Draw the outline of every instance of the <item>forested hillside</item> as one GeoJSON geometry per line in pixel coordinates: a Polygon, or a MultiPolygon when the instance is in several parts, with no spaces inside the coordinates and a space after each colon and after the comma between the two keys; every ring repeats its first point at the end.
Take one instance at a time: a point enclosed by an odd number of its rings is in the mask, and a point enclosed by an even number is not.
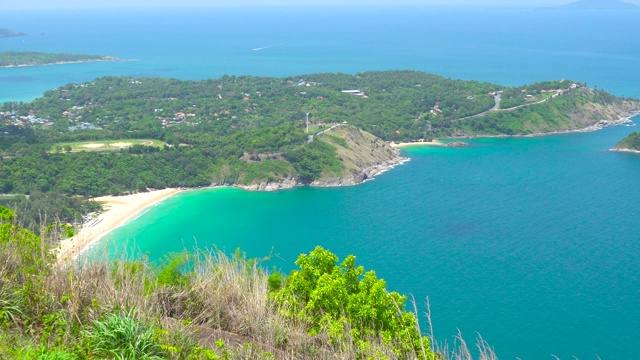
{"type": "Polygon", "coordinates": [[[0,169],[0,193],[28,193],[35,190],[90,196],[136,192],[151,188],[207,186],[213,184],[258,185],[289,179],[296,184],[310,184],[322,179],[358,178],[365,170],[397,159],[397,154],[386,150],[375,156],[352,158],[356,142],[362,155],[377,142],[373,139],[348,143],[360,135],[353,131],[337,136],[335,132],[347,124],[387,141],[411,141],[434,138],[491,135],[525,135],[582,129],[592,126],[604,126],[640,108],[639,101],[619,98],[568,80],[545,82],[517,87],[505,87],[489,83],[455,80],[415,71],[387,71],[356,74],[316,74],[284,78],[230,76],[200,81],[148,78],[106,77],[82,84],[70,84],[49,91],[31,103],[4,103],[0,109],[0,149],[3,153],[0,169]]]}

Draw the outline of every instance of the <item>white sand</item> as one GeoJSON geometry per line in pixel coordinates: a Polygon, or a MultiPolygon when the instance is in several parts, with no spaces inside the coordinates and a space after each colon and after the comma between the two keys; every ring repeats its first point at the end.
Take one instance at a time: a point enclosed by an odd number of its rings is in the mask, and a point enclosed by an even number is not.
{"type": "Polygon", "coordinates": [[[83,226],[74,237],[61,241],[59,249],[57,251],[58,261],[63,261],[74,258],[104,235],[121,225],[127,220],[139,213],[146,208],[155,204],[181,191],[180,189],[175,189],[171,188],[123,196],[104,196],[93,199],[102,204],[105,211],[96,218],[84,224],[83,226]]]}
{"type": "Polygon", "coordinates": [[[390,146],[395,148],[399,148],[411,146],[444,146],[445,144],[437,140],[433,140],[429,142],[425,141],[418,142],[400,143],[393,143],[395,142],[390,143],[390,146]]]}

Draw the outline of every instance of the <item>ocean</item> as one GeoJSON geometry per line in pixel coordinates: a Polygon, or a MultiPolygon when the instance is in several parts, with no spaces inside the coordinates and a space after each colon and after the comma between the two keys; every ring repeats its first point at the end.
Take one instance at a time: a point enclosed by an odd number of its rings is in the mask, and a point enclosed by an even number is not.
{"type": "MultiPolygon", "coordinates": [[[[478,333],[494,347],[500,359],[560,359],[632,358],[640,345],[640,265],[639,204],[640,155],[606,152],[636,127],[615,126],[597,132],[514,139],[473,139],[468,148],[411,147],[402,151],[411,161],[359,186],[321,189],[302,188],[271,193],[254,193],[228,188],[188,191],[168,199],[107,236],[103,243],[114,248],[134,245],[153,259],[187,248],[216,248],[231,252],[239,248],[253,258],[273,255],[268,264],[286,272],[293,268],[296,257],[320,245],[343,257],[354,253],[360,263],[386,280],[389,289],[413,296],[421,313],[425,312],[425,299],[429,296],[436,339],[450,342],[459,329],[468,341],[478,333]]],[[[0,26],[30,33],[29,37],[0,39],[0,49],[104,54],[134,61],[0,69],[0,100],[30,101],[49,88],[111,75],[152,76],[201,79],[226,75],[291,76],[317,72],[356,72],[391,69],[421,70],[454,78],[483,80],[509,85],[564,78],[605,89],[617,95],[640,97],[640,12],[569,12],[511,9],[408,7],[304,7],[187,9],[125,13],[108,12],[4,13],[0,26]]]]}

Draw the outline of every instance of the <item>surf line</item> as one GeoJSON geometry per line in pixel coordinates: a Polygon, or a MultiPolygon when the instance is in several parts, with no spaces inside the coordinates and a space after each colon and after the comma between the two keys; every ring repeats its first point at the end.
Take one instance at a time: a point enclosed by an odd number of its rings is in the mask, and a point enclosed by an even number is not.
{"type": "Polygon", "coordinates": [[[253,48],[252,51],[259,51],[270,48],[283,45],[283,43],[278,43],[280,44],[276,44],[263,47],[253,48]]]}

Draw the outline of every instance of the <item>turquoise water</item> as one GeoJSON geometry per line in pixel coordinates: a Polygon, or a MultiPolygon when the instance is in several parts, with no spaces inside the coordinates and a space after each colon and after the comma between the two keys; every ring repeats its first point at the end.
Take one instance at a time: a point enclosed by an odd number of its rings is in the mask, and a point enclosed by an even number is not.
{"type": "MultiPolygon", "coordinates": [[[[239,247],[250,256],[279,255],[270,263],[288,272],[297,256],[319,244],[342,256],[356,253],[359,262],[387,280],[390,289],[414,295],[422,312],[425,296],[430,297],[436,335],[439,340],[450,339],[458,327],[469,338],[478,332],[495,347],[500,359],[551,359],[551,353],[563,358],[602,359],[633,358],[640,344],[640,287],[639,191],[640,156],[605,151],[637,127],[615,127],[592,133],[524,139],[475,139],[469,148],[410,148],[404,152],[412,161],[360,186],[325,189],[304,188],[273,193],[251,193],[233,189],[192,190],[171,198],[111,234],[104,243],[117,247],[133,243],[155,260],[167,252],[195,247],[233,250],[239,247]]],[[[191,79],[212,77],[226,73],[283,76],[322,71],[355,72],[374,69],[418,69],[453,77],[516,84],[564,77],[586,82],[622,95],[640,95],[640,22],[638,13],[568,13],[503,10],[481,11],[423,8],[383,9],[280,8],[272,9],[228,9],[120,14],[113,13],[7,14],[1,25],[35,34],[30,37],[0,40],[0,49],[102,53],[138,61],[8,69],[0,69],[0,99],[29,100],[49,88],[106,75],[164,76],[191,79]],[[256,52],[251,49],[276,45],[256,52]]]]}
{"type": "Polygon", "coordinates": [[[288,272],[297,256],[319,244],[340,255],[357,254],[359,262],[387,280],[391,289],[412,294],[421,306],[429,295],[436,334],[442,340],[460,329],[471,338],[478,332],[494,346],[501,358],[542,359],[554,354],[563,358],[593,358],[596,353],[604,359],[621,358],[634,351],[639,340],[634,330],[640,317],[639,303],[640,245],[637,229],[640,220],[637,180],[640,176],[640,157],[604,151],[631,129],[617,126],[600,132],[527,139],[477,139],[467,149],[413,148],[405,151],[412,161],[360,186],[326,189],[300,189],[270,193],[252,193],[230,188],[190,191],[169,199],[109,236],[118,246],[129,240],[155,260],[170,251],[213,246],[230,252],[239,247],[251,256],[279,255],[270,263],[288,272]]]}
{"type": "Polygon", "coordinates": [[[204,10],[145,11],[131,13],[115,12],[20,12],[4,11],[0,25],[30,33],[28,37],[0,39],[0,50],[20,50],[101,54],[136,60],[132,62],[82,64],[14,69],[0,69],[0,100],[31,100],[46,90],[71,82],[89,81],[99,76],[110,75],[154,76],[194,79],[212,78],[225,74],[275,76],[287,76],[317,72],[341,72],[352,73],[369,70],[404,69],[420,70],[457,78],[489,81],[511,85],[550,79],[570,78],[613,91],[619,95],[640,96],[637,85],[640,81],[637,65],[640,58],[640,12],[577,13],[519,10],[481,10],[453,8],[413,7],[394,8],[380,7],[311,7],[286,7],[258,8],[221,8],[204,10]]]}

